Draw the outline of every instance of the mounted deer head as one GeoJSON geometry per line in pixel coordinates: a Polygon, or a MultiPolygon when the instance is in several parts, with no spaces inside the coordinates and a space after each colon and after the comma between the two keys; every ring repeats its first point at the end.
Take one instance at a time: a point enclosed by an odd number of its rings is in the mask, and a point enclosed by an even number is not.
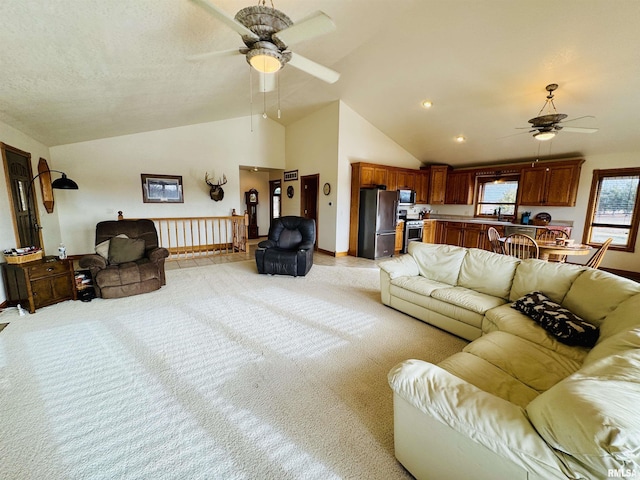
{"type": "Polygon", "coordinates": [[[211,199],[215,201],[221,201],[224,197],[224,190],[220,187],[228,182],[226,176],[227,175],[223,175],[222,179],[219,178],[217,183],[211,183],[209,178],[208,171],[205,174],[205,181],[210,187],[210,195],[211,199]]]}

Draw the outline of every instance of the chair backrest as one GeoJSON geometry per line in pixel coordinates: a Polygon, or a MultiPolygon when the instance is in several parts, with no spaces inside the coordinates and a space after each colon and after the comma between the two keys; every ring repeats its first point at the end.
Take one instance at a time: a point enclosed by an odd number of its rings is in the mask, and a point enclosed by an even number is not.
{"type": "Polygon", "coordinates": [[[521,259],[534,258],[539,258],[539,248],[537,242],[528,235],[515,233],[506,237],[503,244],[504,253],[521,259]]]}
{"type": "MultiPolygon", "coordinates": [[[[558,238],[567,239],[570,237],[566,232],[562,230],[546,229],[537,235],[536,241],[540,243],[549,243],[554,244],[558,238]]],[[[566,255],[555,254],[551,254],[549,257],[549,261],[564,262],[566,261],[566,255]]]]}
{"type": "Polygon", "coordinates": [[[500,242],[500,235],[497,229],[493,227],[489,227],[487,231],[487,236],[493,252],[502,254],[504,253],[503,248],[500,242]]]}
{"type": "Polygon", "coordinates": [[[315,220],[296,216],[284,216],[273,220],[269,230],[268,239],[276,243],[279,248],[288,249],[294,249],[302,243],[307,242],[315,243],[315,220]]]}
{"type": "Polygon", "coordinates": [[[586,266],[597,269],[602,261],[607,250],[609,246],[613,239],[612,238],[608,238],[593,255],[586,264],[586,266]]]}
{"type": "Polygon", "coordinates": [[[95,244],[97,245],[120,234],[125,234],[129,238],[142,238],[145,242],[145,250],[149,250],[158,247],[158,239],[157,232],[154,222],[148,219],[125,219],[127,220],[109,221],[103,221],[98,223],[96,227],[96,235],[95,244]]]}
{"type": "Polygon", "coordinates": [[[555,243],[556,239],[560,238],[567,239],[570,237],[565,231],[561,230],[548,229],[538,234],[536,240],[542,243],[555,243]]]}

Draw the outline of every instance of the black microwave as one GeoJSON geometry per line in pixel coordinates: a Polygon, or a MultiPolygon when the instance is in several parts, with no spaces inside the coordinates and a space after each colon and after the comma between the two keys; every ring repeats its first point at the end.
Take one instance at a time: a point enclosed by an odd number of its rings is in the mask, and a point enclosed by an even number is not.
{"type": "Polygon", "coordinates": [[[399,192],[399,204],[402,205],[412,205],[416,203],[416,193],[414,190],[402,189],[401,189],[397,192],[399,192]]]}

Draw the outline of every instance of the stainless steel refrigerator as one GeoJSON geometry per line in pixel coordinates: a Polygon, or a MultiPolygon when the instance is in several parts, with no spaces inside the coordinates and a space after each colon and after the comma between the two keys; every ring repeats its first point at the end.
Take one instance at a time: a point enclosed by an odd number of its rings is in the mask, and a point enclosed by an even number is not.
{"type": "Polygon", "coordinates": [[[360,189],[360,205],[358,239],[358,257],[373,259],[394,255],[396,229],[396,221],[398,201],[397,191],[389,191],[377,189],[360,189]]]}

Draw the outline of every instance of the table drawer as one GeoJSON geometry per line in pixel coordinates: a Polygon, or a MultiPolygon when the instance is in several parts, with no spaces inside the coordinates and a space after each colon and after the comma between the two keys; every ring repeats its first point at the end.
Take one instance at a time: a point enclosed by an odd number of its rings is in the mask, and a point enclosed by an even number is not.
{"type": "Polygon", "coordinates": [[[41,263],[27,267],[28,274],[31,279],[36,279],[42,277],[54,275],[59,273],[63,273],[67,271],[69,267],[66,262],[54,261],[56,262],[41,263]]]}

